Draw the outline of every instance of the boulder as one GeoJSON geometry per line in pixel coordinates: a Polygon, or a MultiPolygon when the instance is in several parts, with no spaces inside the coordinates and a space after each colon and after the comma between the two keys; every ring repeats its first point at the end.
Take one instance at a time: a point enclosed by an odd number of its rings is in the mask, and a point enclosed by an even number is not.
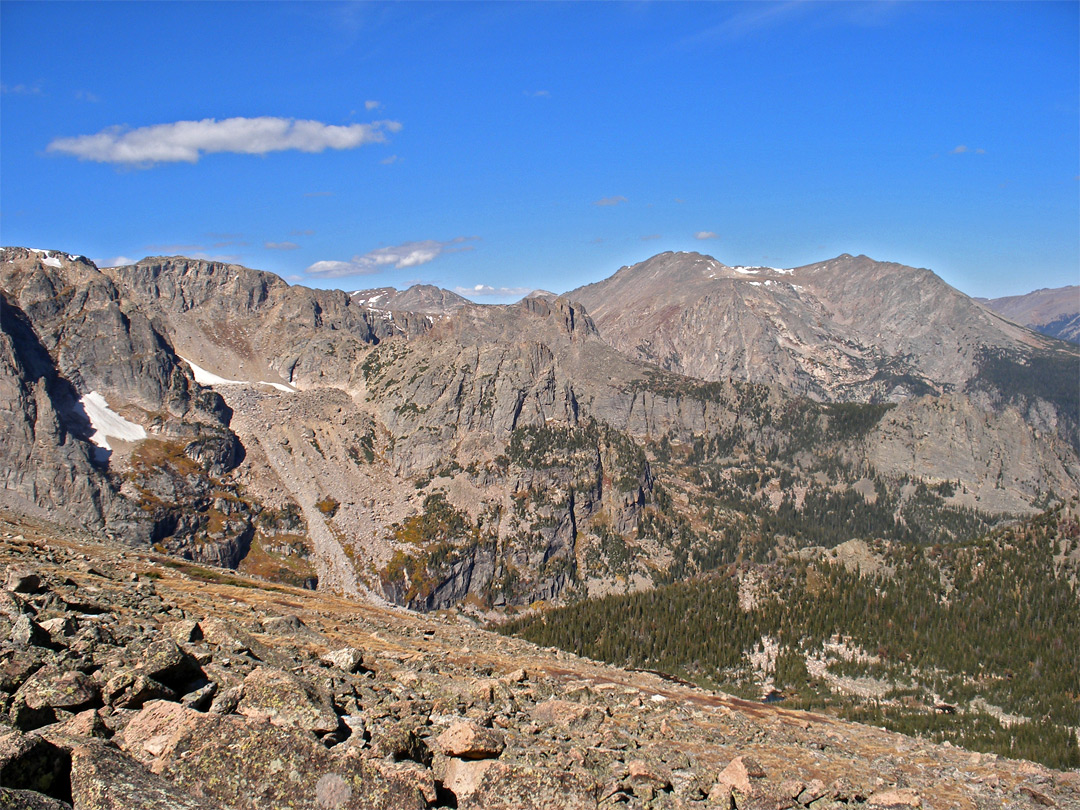
{"type": "Polygon", "coordinates": [[[135,667],[136,670],[161,683],[179,691],[186,682],[199,671],[198,663],[170,637],[165,637],[152,642],[144,651],[135,667]]]}
{"type": "Polygon", "coordinates": [[[49,647],[52,643],[50,635],[36,622],[27,615],[21,615],[14,621],[10,635],[10,640],[13,646],[18,649],[24,649],[31,646],[44,647],[49,647]]]}
{"type": "Polygon", "coordinates": [[[766,773],[755,760],[748,756],[739,756],[734,758],[724,770],[717,776],[717,781],[728,785],[744,794],[752,794],[754,786],[752,780],[764,778],[766,773]]]}
{"type": "Polygon", "coordinates": [[[82,810],[222,810],[219,803],[201,801],[192,797],[190,792],[164,779],[141,766],[137,761],[117,750],[100,744],[75,747],[71,753],[71,792],[74,806],[82,810]]]}
{"type": "Polygon", "coordinates": [[[320,659],[327,664],[349,673],[354,673],[359,670],[363,662],[363,652],[353,647],[347,647],[327,653],[320,659]]]}
{"type": "MultiPolygon", "coordinates": [[[[70,777],[71,759],[67,752],[35,733],[26,734],[13,730],[0,733],[0,785],[19,791],[32,791],[58,800],[69,801],[71,797],[70,777]]],[[[0,807],[8,807],[1,800],[0,807]]]]}
{"type": "Polygon", "coordinates": [[[551,699],[536,705],[532,710],[531,714],[533,721],[540,725],[557,726],[568,728],[573,728],[585,724],[593,714],[592,708],[578,703],[556,699],[551,699]]]}
{"type": "Polygon", "coordinates": [[[72,810],[71,804],[58,800],[34,791],[11,789],[4,787],[0,787],[0,809],[5,810],[72,810]]]}
{"type": "Polygon", "coordinates": [[[906,788],[897,788],[874,793],[867,799],[867,805],[872,808],[918,808],[922,806],[921,797],[913,790],[906,788]]]}
{"type": "Polygon", "coordinates": [[[161,699],[174,700],[177,696],[172,689],[142,673],[123,669],[108,680],[102,692],[102,699],[109,705],[120,708],[131,709],[141,708],[148,701],[161,699]]]}
{"type": "Polygon", "coordinates": [[[47,708],[77,712],[94,704],[100,705],[100,696],[98,687],[89,677],[78,671],[64,671],[53,665],[47,665],[40,668],[21,685],[16,693],[16,699],[21,698],[30,709],[37,710],[47,708]]]}
{"type": "Polygon", "coordinates": [[[422,810],[428,806],[424,787],[413,773],[404,769],[351,756],[335,756],[306,731],[290,726],[273,726],[236,717],[193,712],[184,716],[184,731],[171,737],[154,762],[154,770],[192,795],[199,795],[216,806],[240,810],[261,810],[287,807],[296,810],[422,810]]]}
{"type": "Polygon", "coordinates": [[[493,761],[484,771],[472,793],[458,800],[460,810],[549,810],[554,807],[563,810],[596,810],[600,786],[586,774],[571,770],[538,769],[523,765],[512,765],[493,761]]]}
{"type": "Polygon", "coordinates": [[[5,580],[4,589],[13,593],[34,594],[42,591],[42,580],[37,573],[25,568],[13,568],[8,570],[5,580]]]}
{"type": "Polygon", "coordinates": [[[472,722],[461,721],[454,723],[434,740],[434,744],[439,751],[447,756],[462,759],[484,759],[498,757],[505,748],[504,734],[494,729],[483,728],[472,722]]]}
{"type": "Polygon", "coordinates": [[[266,719],[274,725],[299,727],[320,735],[337,730],[340,721],[329,696],[308,681],[299,679],[286,672],[266,667],[258,667],[244,679],[243,693],[236,710],[240,715],[266,719]]]}

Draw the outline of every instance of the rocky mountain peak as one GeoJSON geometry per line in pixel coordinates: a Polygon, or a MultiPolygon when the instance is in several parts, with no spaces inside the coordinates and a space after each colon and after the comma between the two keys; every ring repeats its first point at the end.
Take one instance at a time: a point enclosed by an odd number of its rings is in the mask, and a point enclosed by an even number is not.
{"type": "Polygon", "coordinates": [[[929,270],[844,253],[830,260],[788,269],[761,267],[729,267],[698,253],[664,253],[618,272],[606,280],[567,293],[589,309],[603,338],[616,349],[673,371],[710,380],[733,378],[777,384],[823,400],[900,399],[919,393],[961,389],[978,374],[984,353],[1045,351],[1050,344],[988,311],[929,270]]]}

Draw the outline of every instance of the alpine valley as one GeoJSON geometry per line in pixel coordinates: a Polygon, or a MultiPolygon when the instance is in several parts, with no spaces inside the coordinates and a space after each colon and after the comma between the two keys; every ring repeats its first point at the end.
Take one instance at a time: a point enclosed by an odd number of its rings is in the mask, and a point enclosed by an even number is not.
{"type": "MultiPolygon", "coordinates": [[[[729,695],[723,711],[767,729],[771,717],[828,719],[856,757],[873,758],[853,720],[917,735],[942,763],[950,746],[1039,761],[1026,782],[1002,759],[980,785],[964,788],[960,776],[877,769],[851,791],[811,789],[815,765],[777,753],[765,730],[755,755],[771,778],[682,777],[713,755],[681,752],[678,765],[599,741],[622,720],[609,687],[590,686],[588,712],[561,698],[556,733],[597,740],[555,748],[546,767],[579,780],[549,795],[592,797],[561,806],[748,807],[924,806],[929,807],[1080,806],[1080,783],[1052,769],[1080,769],[1080,347],[1027,327],[952,288],[930,271],[848,255],[793,269],[731,267],[697,253],[664,253],[561,296],[538,292],[512,305],[479,305],[433,286],[346,291],[308,289],[243,266],[163,256],[109,269],[64,252],[11,247],[0,250],[0,508],[7,523],[38,539],[33,552],[11,540],[6,562],[35,565],[34,555],[102,554],[115,571],[155,569],[181,619],[208,620],[182,592],[190,578],[223,590],[221,615],[255,610],[260,628],[272,621],[252,593],[285,594],[312,617],[339,610],[342,622],[382,622],[380,633],[443,640],[465,631],[473,647],[551,655],[535,700],[559,693],[559,677],[582,681],[582,654],[614,665],[601,680],[627,691],[631,672],[697,695],[729,695]],[[558,654],[484,631],[481,626],[565,650],[558,654]]],[[[437,727],[378,749],[379,731],[356,745],[436,774],[411,806],[501,806],[445,763],[498,757],[474,739],[459,755],[437,727]]],[[[220,710],[219,725],[274,678],[255,668],[316,666],[297,651],[259,652],[274,640],[198,643],[189,631],[175,637],[208,682],[245,697],[220,710]],[[229,644],[240,668],[209,676],[229,644]]],[[[23,680],[4,674],[5,708],[22,734],[64,719],[27,711],[23,680]]],[[[149,743],[124,749],[154,772],[182,782],[186,759],[149,743]]],[[[112,704],[102,691],[95,710],[115,725],[180,721],[145,716],[144,700],[112,704]]],[[[364,710],[361,691],[336,694],[325,698],[336,718],[364,710]]],[[[43,627],[50,607],[11,597],[10,609],[43,627]]],[[[332,752],[352,733],[335,722],[312,730],[332,752]]],[[[216,794],[204,783],[212,806],[285,806],[243,803],[242,792],[216,794]]],[[[405,658],[381,667],[368,655],[377,693],[405,658]]],[[[541,789],[505,806],[552,806],[541,789]]],[[[524,674],[484,687],[512,694],[524,674]]],[[[468,706],[473,736],[493,729],[468,706]]],[[[70,647],[57,619],[51,651],[70,647]]],[[[515,666],[495,656],[486,673],[515,666]]],[[[188,693],[172,671],[174,700],[188,693]]],[[[450,700],[427,718],[454,714],[450,700]]],[[[416,671],[396,685],[416,686],[416,671]]]]}

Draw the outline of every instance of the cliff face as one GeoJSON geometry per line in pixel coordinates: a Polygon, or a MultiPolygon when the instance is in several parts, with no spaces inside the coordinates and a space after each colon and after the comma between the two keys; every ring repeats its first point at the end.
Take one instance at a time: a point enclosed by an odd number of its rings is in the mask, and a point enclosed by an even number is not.
{"type": "Polygon", "coordinates": [[[848,258],[790,271],[725,268],[709,258],[665,255],[615,275],[595,318],[570,297],[531,297],[511,306],[479,306],[423,290],[406,291],[424,312],[389,309],[377,291],[370,295],[293,288],[275,276],[241,267],[171,257],[101,272],[82,259],[10,248],[4,255],[4,349],[9,468],[5,492],[48,509],[61,502],[75,522],[100,527],[128,520],[143,528],[131,535],[187,556],[430,610],[469,601],[489,607],[643,588],[799,539],[815,527],[830,500],[880,491],[874,525],[899,536],[910,530],[903,509],[920,507],[969,531],[1003,513],[1027,512],[1077,492],[1080,468],[1058,406],[1025,386],[972,388],[968,375],[994,349],[997,379],[1023,371],[1028,343],[1043,352],[1041,339],[990,314],[924,272],[848,258]],[[692,365],[703,378],[709,358],[721,358],[733,379],[710,381],[660,368],[612,346],[604,324],[645,322],[662,309],[669,367],[692,365]],[[738,304],[735,333],[692,332],[721,298],[738,304]],[[820,404],[812,396],[850,398],[858,394],[902,401],[898,405],[820,404]],[[908,489],[916,484],[953,493],[915,504],[908,489]],[[110,457],[90,441],[93,419],[106,426],[110,457]]]}
{"type": "MultiPolygon", "coordinates": [[[[114,283],[85,258],[54,252],[9,248],[0,253],[0,288],[2,292],[2,379],[9,416],[4,423],[5,494],[73,524],[104,529],[132,543],[170,538],[181,525],[184,546],[206,525],[182,515],[213,489],[211,482],[236,466],[242,448],[228,426],[230,412],[219,395],[198,385],[147,316],[122,297],[114,283]],[[151,446],[164,450],[153,455],[146,451],[151,446]]],[[[203,531],[200,555],[237,561],[244,551],[235,531],[207,537],[203,531]]]]}

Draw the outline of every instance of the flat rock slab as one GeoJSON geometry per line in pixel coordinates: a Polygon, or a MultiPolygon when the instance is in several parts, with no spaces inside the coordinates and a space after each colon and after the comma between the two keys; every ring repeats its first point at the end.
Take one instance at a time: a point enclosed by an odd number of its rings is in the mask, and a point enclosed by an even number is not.
{"type": "Polygon", "coordinates": [[[307,681],[303,681],[283,671],[260,666],[247,675],[243,685],[243,695],[237,707],[237,713],[248,717],[265,718],[274,725],[298,727],[316,733],[328,733],[337,729],[340,721],[329,696],[307,681]]]}

